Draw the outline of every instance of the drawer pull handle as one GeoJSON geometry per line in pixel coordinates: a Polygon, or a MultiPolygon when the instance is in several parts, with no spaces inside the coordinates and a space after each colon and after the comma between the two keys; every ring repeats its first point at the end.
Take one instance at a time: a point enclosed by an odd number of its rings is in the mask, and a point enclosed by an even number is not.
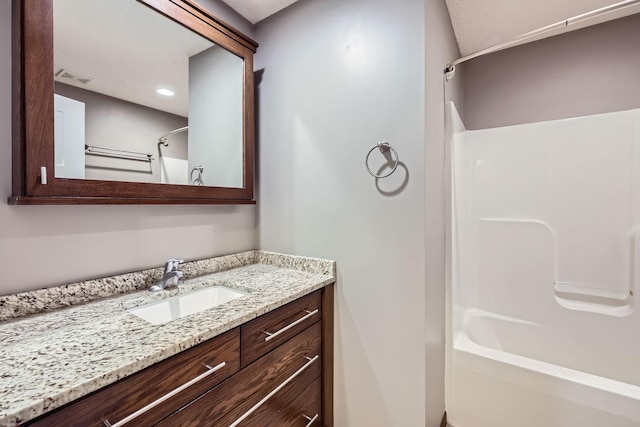
{"type": "Polygon", "coordinates": [[[112,424],[107,420],[103,418],[102,420],[106,427],[118,427],[122,426],[164,402],[182,391],[216,372],[225,366],[227,362],[222,362],[214,367],[204,364],[208,371],[196,377],[177,388],[176,388],[140,409],[124,418],[116,423],[112,424]]]}
{"type": "Polygon", "coordinates": [[[233,423],[229,427],[236,427],[243,421],[259,408],[267,401],[293,380],[299,375],[307,369],[315,362],[319,359],[319,355],[317,355],[312,358],[304,357],[309,361],[299,369],[282,383],[246,412],[233,423]]]}
{"type": "Polygon", "coordinates": [[[310,318],[319,313],[319,309],[316,309],[312,311],[305,310],[306,315],[290,324],[274,333],[272,333],[265,331],[263,332],[268,335],[265,339],[267,342],[275,338],[281,334],[310,318]]]}
{"type": "Polygon", "coordinates": [[[304,418],[308,420],[308,422],[305,427],[309,427],[319,418],[319,414],[316,414],[316,415],[312,417],[308,417],[307,415],[303,415],[304,418]]]}

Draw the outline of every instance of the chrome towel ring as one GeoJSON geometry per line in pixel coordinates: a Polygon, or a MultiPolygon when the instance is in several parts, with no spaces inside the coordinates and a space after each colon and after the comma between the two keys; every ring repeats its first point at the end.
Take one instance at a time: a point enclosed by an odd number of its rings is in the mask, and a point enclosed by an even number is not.
{"type": "Polygon", "coordinates": [[[369,151],[367,155],[365,160],[365,164],[366,168],[370,175],[376,178],[385,178],[389,176],[394,173],[398,166],[399,162],[399,156],[396,150],[386,141],[381,141],[369,151]],[[378,175],[371,171],[369,164],[369,158],[371,154],[377,147],[381,153],[385,153],[389,151],[389,150],[393,152],[395,156],[395,163],[391,171],[384,175],[378,175]]]}

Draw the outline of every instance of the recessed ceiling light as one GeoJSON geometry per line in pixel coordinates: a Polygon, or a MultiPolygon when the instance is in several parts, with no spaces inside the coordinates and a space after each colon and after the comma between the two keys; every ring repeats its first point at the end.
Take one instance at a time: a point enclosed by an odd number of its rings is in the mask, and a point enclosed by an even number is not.
{"type": "Polygon", "coordinates": [[[157,89],[157,93],[164,96],[171,97],[169,96],[174,96],[175,94],[174,92],[168,89],[164,88],[159,88],[161,89],[157,89]]]}

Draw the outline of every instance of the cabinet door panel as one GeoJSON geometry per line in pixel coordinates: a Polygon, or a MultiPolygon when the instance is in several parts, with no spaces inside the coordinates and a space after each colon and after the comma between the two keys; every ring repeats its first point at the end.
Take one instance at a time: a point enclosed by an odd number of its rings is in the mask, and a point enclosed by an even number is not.
{"type": "Polygon", "coordinates": [[[205,364],[214,367],[224,362],[224,366],[157,406],[129,422],[126,426],[149,426],[169,415],[239,370],[239,330],[237,328],[167,359],[102,389],[86,397],[72,403],[29,424],[34,427],[54,426],[87,427],[105,427],[104,419],[114,424],[186,383],[209,371],[205,364]]]}

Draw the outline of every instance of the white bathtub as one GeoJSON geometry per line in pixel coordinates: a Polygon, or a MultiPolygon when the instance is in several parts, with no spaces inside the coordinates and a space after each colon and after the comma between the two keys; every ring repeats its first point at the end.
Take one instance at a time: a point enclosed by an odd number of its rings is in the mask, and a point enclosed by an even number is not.
{"type": "MultiPolygon", "coordinates": [[[[583,352],[584,340],[574,339],[560,328],[544,327],[537,324],[477,310],[467,310],[453,344],[451,362],[454,368],[449,370],[447,411],[450,424],[456,427],[640,427],[640,358],[629,364],[624,360],[602,360],[597,347],[590,352],[583,352]],[[613,378],[627,378],[627,383],[613,378]],[[606,372],[607,377],[593,372],[606,372]]],[[[640,345],[640,331],[634,336],[628,337],[634,348],[640,345]]]]}
{"type": "Polygon", "coordinates": [[[448,104],[447,118],[451,160],[450,226],[448,230],[447,307],[446,409],[449,421],[454,427],[640,427],[640,310],[636,301],[640,294],[640,115],[640,109],[491,129],[466,131],[452,104],[448,104]]]}

